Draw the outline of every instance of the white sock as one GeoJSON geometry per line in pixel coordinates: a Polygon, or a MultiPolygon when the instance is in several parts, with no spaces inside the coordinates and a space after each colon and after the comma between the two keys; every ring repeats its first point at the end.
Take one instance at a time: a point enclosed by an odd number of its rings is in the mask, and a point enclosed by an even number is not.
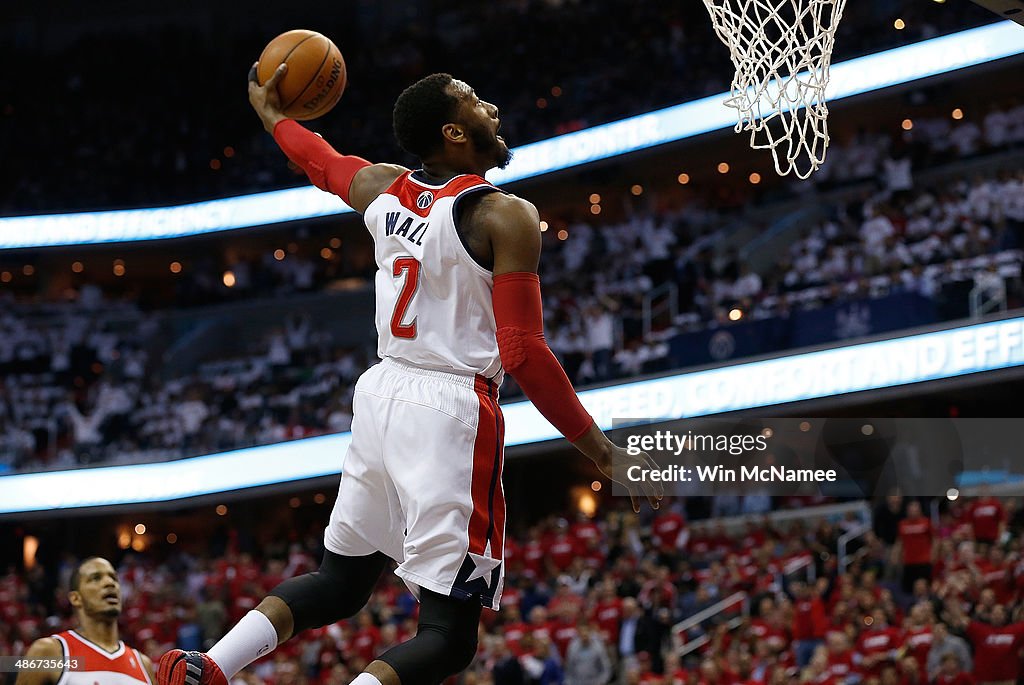
{"type": "Polygon", "coordinates": [[[364,672],[359,674],[349,685],[382,685],[380,681],[373,675],[364,672]]]}
{"type": "Polygon", "coordinates": [[[219,667],[228,680],[252,662],[275,649],[278,642],[277,632],[268,617],[259,611],[251,610],[222,638],[209,650],[208,655],[219,667]]]}

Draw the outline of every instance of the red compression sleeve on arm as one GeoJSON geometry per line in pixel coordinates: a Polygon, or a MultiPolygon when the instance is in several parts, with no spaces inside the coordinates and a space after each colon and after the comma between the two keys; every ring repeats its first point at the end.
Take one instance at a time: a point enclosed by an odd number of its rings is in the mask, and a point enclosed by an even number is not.
{"type": "Polygon", "coordinates": [[[495,276],[492,296],[499,353],[504,367],[514,378],[543,416],[572,443],[589,430],[594,421],[581,404],[566,374],[546,343],[543,333],[543,316],[539,277],[536,273],[516,272],[495,276]]]}
{"type": "Polygon", "coordinates": [[[361,169],[372,164],[368,161],[356,156],[343,156],[335,150],[319,135],[307,129],[296,121],[286,118],[274,126],[273,137],[287,157],[305,172],[315,186],[339,196],[348,204],[350,187],[355,174],[361,169]]]}

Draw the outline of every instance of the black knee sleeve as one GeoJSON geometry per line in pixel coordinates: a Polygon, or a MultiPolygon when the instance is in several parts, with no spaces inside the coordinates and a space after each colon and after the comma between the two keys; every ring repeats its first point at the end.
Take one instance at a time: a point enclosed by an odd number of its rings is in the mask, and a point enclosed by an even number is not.
{"type": "Polygon", "coordinates": [[[321,627],[352,616],[364,607],[387,562],[387,557],[379,552],[363,557],[348,557],[325,551],[324,559],[318,571],[306,574],[284,581],[269,593],[283,600],[291,609],[294,624],[293,634],[312,628],[321,627]]]}
{"type": "Polygon", "coordinates": [[[446,678],[462,671],[472,662],[477,650],[477,639],[481,608],[478,598],[474,597],[467,600],[455,599],[422,589],[419,623],[416,636],[384,653],[378,659],[393,667],[403,685],[437,685],[446,678]]]}

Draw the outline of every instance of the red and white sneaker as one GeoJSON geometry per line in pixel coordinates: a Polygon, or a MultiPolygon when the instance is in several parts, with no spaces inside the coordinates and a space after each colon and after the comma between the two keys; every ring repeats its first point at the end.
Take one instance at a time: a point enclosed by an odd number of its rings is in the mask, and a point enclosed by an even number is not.
{"type": "Polygon", "coordinates": [[[228,681],[218,666],[207,654],[196,651],[186,651],[175,649],[166,653],[159,659],[156,677],[156,685],[228,685],[228,681]]]}

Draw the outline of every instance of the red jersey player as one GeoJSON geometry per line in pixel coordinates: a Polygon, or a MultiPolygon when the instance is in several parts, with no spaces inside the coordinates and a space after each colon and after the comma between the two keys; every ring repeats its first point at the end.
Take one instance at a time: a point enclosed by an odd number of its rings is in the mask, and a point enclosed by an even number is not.
{"type": "Polygon", "coordinates": [[[15,685],[93,685],[97,683],[139,684],[150,685],[153,681],[153,668],[149,658],[119,640],[117,622],[122,609],[119,579],[113,566],[105,559],[94,557],[84,560],[71,575],[68,598],[74,610],[77,625],[75,629],[64,631],[34,642],[25,655],[26,659],[52,662],[53,668],[20,672],[15,685]]]}
{"type": "MultiPolygon", "coordinates": [[[[498,107],[481,99],[469,85],[446,74],[433,74],[408,87],[396,101],[392,119],[399,144],[422,163],[417,171],[339,154],[325,140],[284,115],[276,86],[287,67],[283,64],[262,87],[256,81],[254,64],[249,85],[249,102],[285,154],[320,188],[338,195],[362,217],[375,243],[376,322],[380,362],[361,375],[354,392],[352,433],[337,500],[324,536],[326,550],[320,571],[284,581],[206,654],[171,651],[161,659],[160,685],[227,685],[225,680],[299,631],[337,621],[361,609],[391,558],[399,563],[396,572],[421,602],[417,635],[379,656],[354,680],[355,685],[412,685],[438,683],[463,669],[476,655],[481,606],[497,610],[503,584],[504,502],[502,482],[504,423],[496,396],[505,372],[510,373],[544,417],[609,477],[611,466],[657,468],[646,454],[632,455],[611,443],[579,402],[569,381],[545,341],[538,269],[541,247],[539,215],[533,204],[497,189],[483,178],[488,169],[506,166],[512,154],[499,132],[498,107]]],[[[662,489],[644,482],[644,493],[655,506],[662,489]]],[[[641,490],[627,482],[637,512],[641,490]]]]}

